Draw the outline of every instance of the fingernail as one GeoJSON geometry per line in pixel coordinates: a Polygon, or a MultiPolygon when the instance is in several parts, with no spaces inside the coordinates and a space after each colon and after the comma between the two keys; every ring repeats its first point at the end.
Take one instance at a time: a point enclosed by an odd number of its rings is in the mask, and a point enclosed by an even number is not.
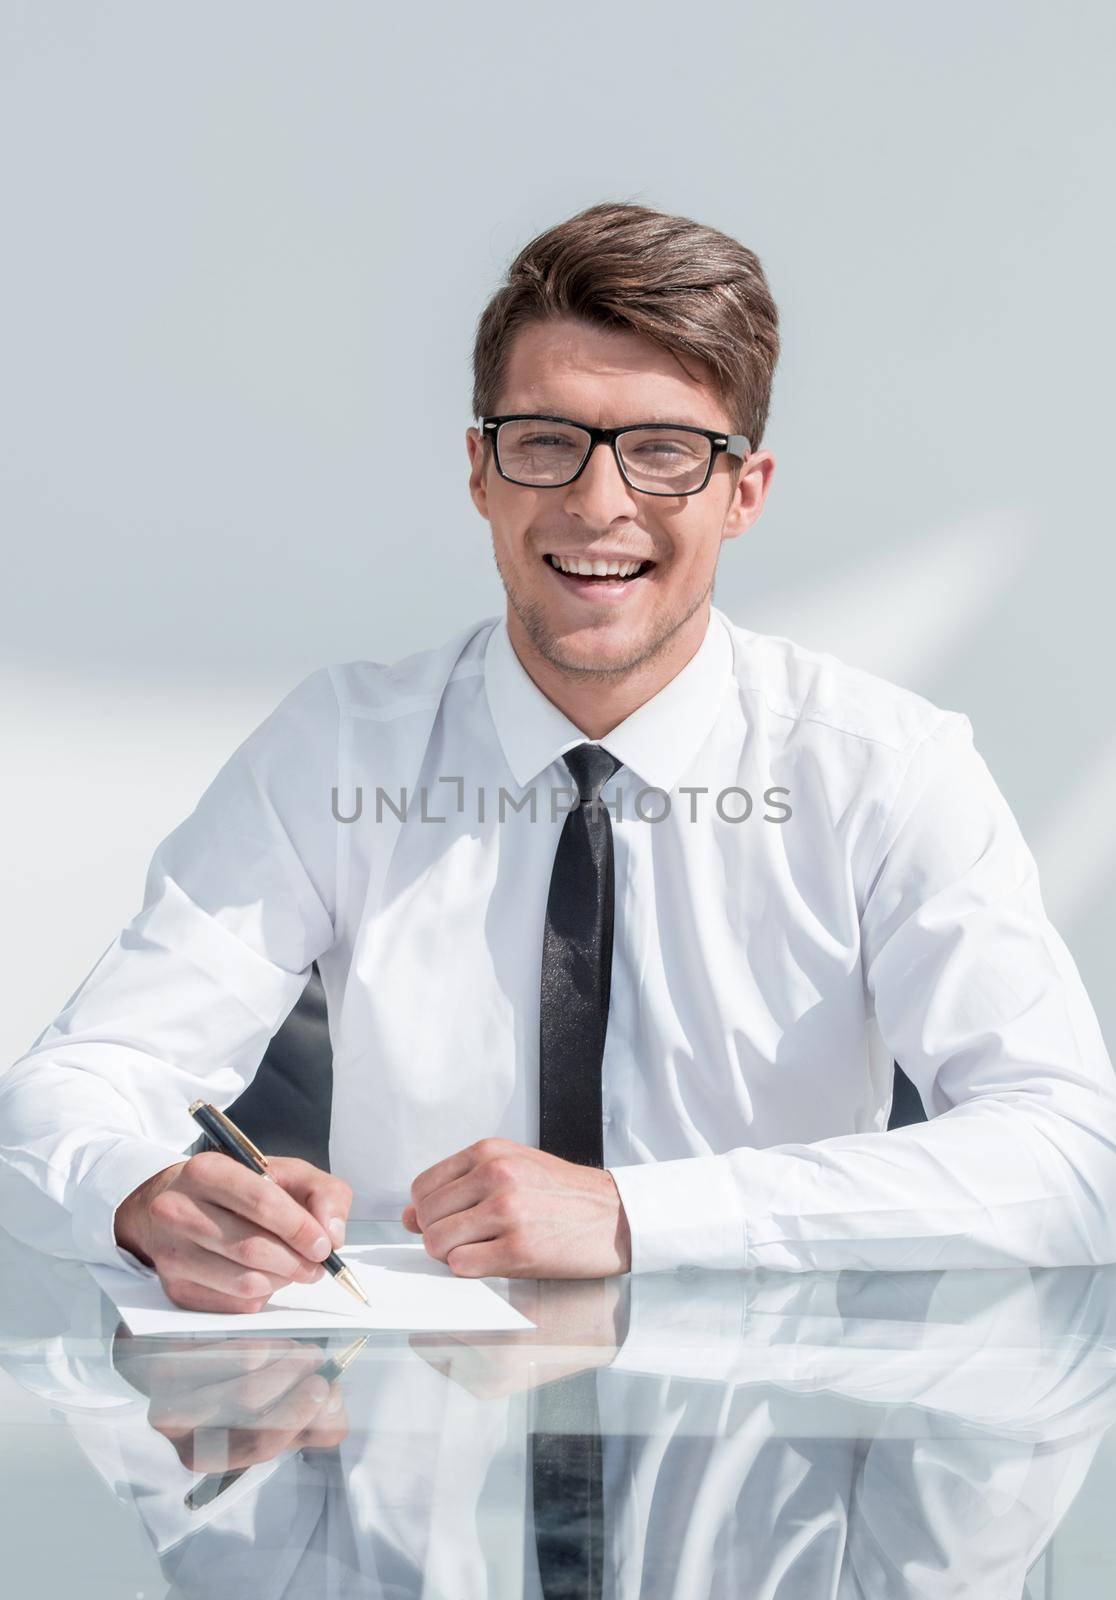
{"type": "Polygon", "coordinates": [[[315,1376],[308,1380],[308,1387],[307,1391],[308,1397],[314,1404],[322,1404],[330,1393],[330,1386],[325,1379],[319,1376],[315,1376]]]}
{"type": "Polygon", "coordinates": [[[335,1245],[339,1246],[344,1243],[345,1235],[345,1221],[339,1217],[333,1217],[329,1223],[329,1230],[335,1245]]]}
{"type": "Polygon", "coordinates": [[[320,1259],[324,1259],[331,1252],[332,1246],[328,1238],[322,1234],[315,1242],[312,1248],[312,1253],[320,1259]]]}
{"type": "Polygon", "coordinates": [[[334,1414],[341,1408],[343,1397],[342,1392],[338,1391],[331,1395],[331,1397],[325,1408],[327,1414],[334,1414]]]}

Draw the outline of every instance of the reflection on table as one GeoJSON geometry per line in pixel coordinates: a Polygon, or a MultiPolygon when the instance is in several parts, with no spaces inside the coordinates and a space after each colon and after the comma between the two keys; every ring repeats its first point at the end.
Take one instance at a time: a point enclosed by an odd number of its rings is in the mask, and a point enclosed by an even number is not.
{"type": "Polygon", "coordinates": [[[798,1600],[802,1597],[1021,1596],[1026,1578],[1072,1501],[1116,1412],[1116,1268],[840,1275],[678,1273],[586,1283],[508,1284],[507,1291],[538,1329],[515,1335],[308,1338],[132,1339],[80,1264],[47,1260],[6,1239],[0,1253],[0,1359],[9,1375],[62,1417],[105,1484],[138,1518],[174,1597],[409,1596],[455,1600],[551,1595],[798,1600]]]}

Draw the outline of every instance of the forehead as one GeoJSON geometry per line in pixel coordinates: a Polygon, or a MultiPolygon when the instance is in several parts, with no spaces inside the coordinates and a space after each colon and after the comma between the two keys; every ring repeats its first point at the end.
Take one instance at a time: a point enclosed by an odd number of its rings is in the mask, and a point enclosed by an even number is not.
{"type": "Polygon", "coordinates": [[[725,429],[731,426],[705,364],[688,355],[681,356],[630,330],[605,328],[574,319],[531,322],[518,330],[511,346],[499,408],[501,412],[525,411],[563,415],[598,426],[618,426],[631,421],[669,421],[725,429]]]}

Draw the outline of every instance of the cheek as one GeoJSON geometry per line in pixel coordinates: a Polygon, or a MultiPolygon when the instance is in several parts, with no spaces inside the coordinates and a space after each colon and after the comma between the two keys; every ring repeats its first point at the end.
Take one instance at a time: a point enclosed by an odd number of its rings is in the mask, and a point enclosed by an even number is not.
{"type": "Polygon", "coordinates": [[[711,536],[707,525],[697,523],[688,529],[683,522],[674,522],[668,529],[664,529],[660,546],[669,552],[666,563],[669,568],[669,577],[683,580],[696,574],[703,573],[716,562],[719,540],[711,536]]]}
{"type": "Polygon", "coordinates": [[[721,546],[719,526],[712,529],[706,521],[679,537],[676,548],[681,557],[681,564],[689,571],[706,571],[715,566],[721,546]]]}
{"type": "MultiPolygon", "coordinates": [[[[536,561],[535,549],[539,541],[531,537],[531,529],[537,517],[537,508],[531,504],[526,504],[517,495],[513,500],[506,494],[493,493],[489,498],[489,516],[493,540],[501,557],[521,565],[529,565],[536,561]]],[[[505,491],[510,487],[498,480],[505,491]]]]}
{"type": "Polygon", "coordinates": [[[506,512],[490,506],[490,525],[492,544],[502,564],[521,563],[525,560],[524,532],[506,512]]]}

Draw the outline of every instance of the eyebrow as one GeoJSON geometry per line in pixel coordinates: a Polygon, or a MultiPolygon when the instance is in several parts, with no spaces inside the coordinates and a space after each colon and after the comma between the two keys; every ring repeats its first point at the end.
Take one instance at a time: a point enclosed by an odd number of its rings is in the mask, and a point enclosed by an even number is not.
{"type": "MultiPolygon", "coordinates": [[[[644,424],[666,426],[689,426],[702,429],[707,427],[707,423],[672,413],[643,413],[635,420],[635,425],[644,424]]],[[[558,407],[529,411],[523,407],[525,414],[530,415],[559,417],[582,426],[590,426],[580,419],[570,416],[558,407]]],[[[630,426],[630,423],[616,423],[616,427],[630,426]]]]}

